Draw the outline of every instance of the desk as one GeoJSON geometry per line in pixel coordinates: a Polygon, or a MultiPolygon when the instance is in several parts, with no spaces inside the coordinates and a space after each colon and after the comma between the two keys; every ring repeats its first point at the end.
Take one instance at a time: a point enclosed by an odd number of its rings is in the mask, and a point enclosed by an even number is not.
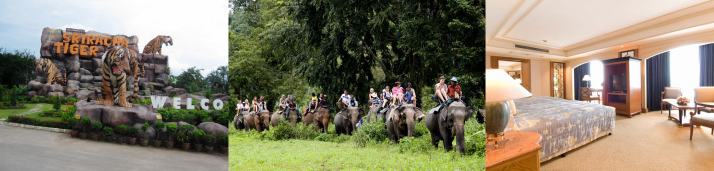
{"type": "Polygon", "coordinates": [[[538,144],[541,139],[541,135],[533,132],[509,132],[504,135],[505,139],[500,140],[498,149],[494,149],[494,143],[486,143],[486,170],[490,171],[501,170],[534,170],[538,171],[540,168],[540,157],[538,152],[542,147],[538,144]]]}

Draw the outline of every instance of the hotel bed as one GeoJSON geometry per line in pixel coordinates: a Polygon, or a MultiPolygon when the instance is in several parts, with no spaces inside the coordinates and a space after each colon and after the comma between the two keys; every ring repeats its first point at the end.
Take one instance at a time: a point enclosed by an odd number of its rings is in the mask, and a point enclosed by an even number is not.
{"type": "MultiPolygon", "coordinates": [[[[513,118],[518,130],[522,132],[535,132],[542,135],[540,143],[542,147],[539,152],[541,162],[544,162],[557,156],[593,141],[614,131],[615,125],[615,108],[581,101],[568,100],[551,97],[534,97],[514,100],[514,102],[517,113],[513,118]]],[[[513,131],[513,128],[509,127],[506,132],[513,131]]]]}

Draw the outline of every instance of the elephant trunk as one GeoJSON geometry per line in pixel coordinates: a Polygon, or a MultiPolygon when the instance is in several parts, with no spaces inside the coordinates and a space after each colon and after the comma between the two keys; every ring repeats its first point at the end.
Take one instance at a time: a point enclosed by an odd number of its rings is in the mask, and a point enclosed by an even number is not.
{"type": "Polygon", "coordinates": [[[456,142],[456,147],[459,152],[463,155],[465,152],[465,143],[464,130],[464,126],[463,122],[462,122],[454,125],[455,138],[456,142]]]}
{"type": "Polygon", "coordinates": [[[415,128],[415,124],[414,117],[407,117],[408,134],[409,137],[413,137],[413,135],[415,128]]]}

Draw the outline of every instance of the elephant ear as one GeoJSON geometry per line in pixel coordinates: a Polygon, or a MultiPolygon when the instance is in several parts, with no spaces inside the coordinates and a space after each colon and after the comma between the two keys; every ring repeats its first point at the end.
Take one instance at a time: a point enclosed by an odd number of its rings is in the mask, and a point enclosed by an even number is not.
{"type": "Polygon", "coordinates": [[[416,120],[420,120],[419,121],[425,117],[426,116],[423,111],[423,110],[417,107],[413,107],[415,108],[415,112],[417,112],[415,114],[416,120]]]}
{"type": "Polygon", "coordinates": [[[358,111],[359,113],[358,118],[361,118],[365,116],[365,113],[363,109],[359,108],[358,111]]]}
{"type": "Polygon", "coordinates": [[[465,117],[465,121],[468,121],[469,118],[472,117],[473,113],[473,108],[470,106],[466,108],[466,111],[467,115],[465,117]]]}

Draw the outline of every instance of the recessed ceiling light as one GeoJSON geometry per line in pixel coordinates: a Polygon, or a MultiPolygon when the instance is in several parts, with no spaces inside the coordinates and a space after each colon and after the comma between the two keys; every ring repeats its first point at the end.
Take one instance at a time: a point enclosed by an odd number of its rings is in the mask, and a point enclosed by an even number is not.
{"type": "Polygon", "coordinates": [[[619,46],[622,47],[624,47],[624,45],[619,46]]]}
{"type": "Polygon", "coordinates": [[[546,43],[547,43],[547,40],[541,40],[546,43]]]}

